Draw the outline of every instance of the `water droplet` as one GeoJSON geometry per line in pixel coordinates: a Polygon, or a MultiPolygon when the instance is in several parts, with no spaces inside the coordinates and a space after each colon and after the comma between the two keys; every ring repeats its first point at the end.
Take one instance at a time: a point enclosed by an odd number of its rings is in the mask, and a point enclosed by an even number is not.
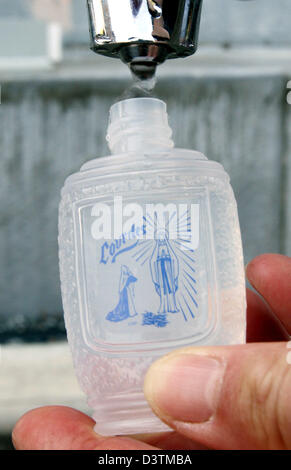
{"type": "Polygon", "coordinates": [[[133,83],[126,89],[122,96],[117,100],[143,97],[147,97],[151,96],[154,89],[156,85],[157,80],[156,75],[157,64],[155,62],[145,61],[138,61],[136,60],[130,64],[130,68],[132,75],[133,79],[133,83]]]}
{"type": "Polygon", "coordinates": [[[155,63],[143,62],[145,63],[139,62],[140,63],[131,64],[131,70],[134,81],[133,86],[137,92],[138,91],[140,95],[150,95],[154,89],[156,84],[156,69],[157,65],[155,63]]]}
{"type": "Polygon", "coordinates": [[[156,84],[157,79],[155,73],[156,66],[153,73],[140,72],[140,69],[132,71],[133,78],[133,82],[131,86],[125,90],[121,98],[122,99],[126,99],[143,97],[147,97],[151,96],[156,84]]]}
{"type": "Polygon", "coordinates": [[[141,80],[141,81],[145,80],[145,81],[153,79],[155,77],[157,65],[155,62],[139,61],[135,61],[130,64],[130,68],[134,79],[141,80]]]}

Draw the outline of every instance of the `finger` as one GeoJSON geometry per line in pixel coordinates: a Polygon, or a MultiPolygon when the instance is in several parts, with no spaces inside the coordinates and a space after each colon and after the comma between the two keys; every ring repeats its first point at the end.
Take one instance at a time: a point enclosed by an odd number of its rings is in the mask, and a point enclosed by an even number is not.
{"type": "Polygon", "coordinates": [[[84,414],[72,408],[52,406],[50,407],[39,408],[25,414],[18,422],[13,431],[12,437],[14,445],[17,450],[157,450],[148,444],[126,437],[103,437],[96,434],[93,429],[95,422],[90,418],[84,414]]]}
{"type": "Polygon", "coordinates": [[[159,360],[151,366],[145,380],[145,394],[152,408],[157,415],[177,432],[210,448],[221,449],[291,449],[291,368],[286,359],[288,350],[285,343],[269,343],[222,347],[186,348],[172,353],[159,360]]]}
{"type": "Polygon", "coordinates": [[[269,305],[274,314],[276,315],[286,328],[289,334],[291,333],[291,258],[282,255],[270,254],[266,254],[257,257],[249,263],[246,269],[246,274],[249,281],[252,285],[262,296],[269,305]]]}
{"type": "Polygon", "coordinates": [[[282,341],[289,339],[289,335],[278,319],[272,312],[264,300],[256,293],[247,288],[247,342],[259,342],[282,341]]]}
{"type": "Polygon", "coordinates": [[[199,443],[195,442],[191,439],[184,436],[176,432],[169,432],[167,433],[145,434],[134,435],[136,436],[129,436],[131,437],[140,440],[158,448],[164,450],[206,450],[208,448],[199,443]]]}

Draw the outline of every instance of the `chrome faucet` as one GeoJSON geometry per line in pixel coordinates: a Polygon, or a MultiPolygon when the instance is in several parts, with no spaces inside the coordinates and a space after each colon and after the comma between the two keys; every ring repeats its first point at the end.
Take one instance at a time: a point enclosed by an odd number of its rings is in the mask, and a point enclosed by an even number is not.
{"type": "Polygon", "coordinates": [[[89,15],[89,20],[91,40],[91,48],[94,52],[111,57],[119,58],[130,66],[133,72],[141,78],[147,78],[154,75],[157,65],[170,58],[184,57],[195,54],[197,47],[200,19],[203,0],[87,0],[89,15]]]}

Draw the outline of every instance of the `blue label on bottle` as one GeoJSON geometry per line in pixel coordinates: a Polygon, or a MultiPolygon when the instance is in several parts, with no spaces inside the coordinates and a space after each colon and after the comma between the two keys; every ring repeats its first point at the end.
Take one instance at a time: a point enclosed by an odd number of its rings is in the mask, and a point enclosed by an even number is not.
{"type": "Polygon", "coordinates": [[[86,307],[83,313],[83,323],[87,342],[106,345],[123,345],[157,343],[167,340],[174,341],[203,332],[209,327],[209,281],[206,266],[209,261],[210,245],[208,254],[206,239],[201,250],[199,239],[201,223],[206,224],[201,213],[204,203],[200,196],[194,203],[166,204],[156,203],[141,205],[131,203],[125,204],[120,196],[109,203],[97,203],[84,206],[78,212],[82,229],[82,258],[80,279],[84,279],[84,303],[86,307]]]}

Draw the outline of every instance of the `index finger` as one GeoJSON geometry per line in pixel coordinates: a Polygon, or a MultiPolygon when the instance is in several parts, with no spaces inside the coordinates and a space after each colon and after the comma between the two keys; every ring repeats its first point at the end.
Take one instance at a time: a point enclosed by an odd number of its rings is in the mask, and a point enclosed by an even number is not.
{"type": "Polygon", "coordinates": [[[93,429],[95,424],[94,420],[79,411],[67,407],[59,406],[50,406],[33,410],[25,414],[17,423],[13,431],[12,439],[16,450],[157,450],[157,448],[150,445],[134,439],[126,437],[105,437],[97,435],[93,429]]]}
{"type": "Polygon", "coordinates": [[[256,290],[258,291],[268,304],[273,312],[281,322],[287,330],[290,335],[291,333],[291,258],[282,255],[274,254],[265,254],[257,257],[249,263],[246,269],[246,274],[249,281],[256,290]]]}

